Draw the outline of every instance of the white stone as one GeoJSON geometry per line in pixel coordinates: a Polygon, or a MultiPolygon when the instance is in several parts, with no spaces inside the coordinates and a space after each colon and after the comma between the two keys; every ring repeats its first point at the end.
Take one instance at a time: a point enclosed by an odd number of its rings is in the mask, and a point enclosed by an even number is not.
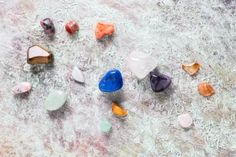
{"type": "Polygon", "coordinates": [[[140,79],[142,79],[146,77],[152,70],[156,68],[157,64],[156,60],[149,54],[147,54],[137,51],[130,53],[128,60],[128,66],[132,73],[133,73],[140,79]]]}
{"type": "Polygon", "coordinates": [[[25,93],[30,91],[32,87],[31,83],[27,82],[24,82],[20,83],[18,85],[14,86],[12,90],[14,94],[20,94],[25,93]]]}
{"type": "Polygon", "coordinates": [[[178,116],[178,120],[179,124],[182,128],[190,128],[193,122],[193,120],[190,114],[188,113],[184,113],[186,114],[182,114],[178,116]]]}
{"type": "Polygon", "coordinates": [[[84,76],[82,71],[76,67],[74,67],[72,73],[72,78],[76,81],[82,83],[86,82],[85,81],[84,76]]]}

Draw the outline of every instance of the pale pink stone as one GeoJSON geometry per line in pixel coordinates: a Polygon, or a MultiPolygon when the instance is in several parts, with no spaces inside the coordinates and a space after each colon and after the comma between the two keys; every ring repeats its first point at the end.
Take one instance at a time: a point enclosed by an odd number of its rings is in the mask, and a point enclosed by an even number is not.
{"type": "Polygon", "coordinates": [[[20,94],[25,93],[30,91],[32,87],[31,83],[27,82],[24,82],[20,83],[14,87],[13,88],[12,90],[14,94],[20,94]]]}
{"type": "Polygon", "coordinates": [[[178,116],[178,120],[179,124],[182,128],[190,128],[193,122],[193,120],[190,114],[186,113],[184,114],[182,114],[178,116]]]}

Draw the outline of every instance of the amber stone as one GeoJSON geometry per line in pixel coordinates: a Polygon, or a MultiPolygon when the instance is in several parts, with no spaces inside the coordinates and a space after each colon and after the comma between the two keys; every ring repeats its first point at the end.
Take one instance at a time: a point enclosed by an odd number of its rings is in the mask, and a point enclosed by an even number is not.
{"type": "Polygon", "coordinates": [[[128,111],[122,107],[118,104],[114,102],[112,104],[112,113],[117,116],[119,117],[123,117],[128,115],[128,111]]]}
{"type": "Polygon", "coordinates": [[[30,64],[46,64],[52,62],[52,58],[53,58],[51,53],[49,53],[49,51],[42,47],[38,45],[34,45],[34,46],[29,47],[27,53],[27,63],[30,64]]]}
{"type": "Polygon", "coordinates": [[[213,86],[208,83],[204,82],[202,84],[201,82],[198,86],[198,88],[199,94],[206,97],[211,96],[215,93],[214,88],[212,87],[213,86]]]}
{"type": "Polygon", "coordinates": [[[182,69],[186,71],[187,73],[191,75],[195,75],[199,70],[201,65],[199,63],[195,62],[194,63],[188,64],[182,64],[182,69]]]}

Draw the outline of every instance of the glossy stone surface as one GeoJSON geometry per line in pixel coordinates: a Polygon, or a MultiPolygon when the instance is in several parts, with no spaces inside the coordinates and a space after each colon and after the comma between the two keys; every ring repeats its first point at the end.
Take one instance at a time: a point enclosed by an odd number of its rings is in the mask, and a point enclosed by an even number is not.
{"type": "Polygon", "coordinates": [[[52,62],[52,54],[48,52],[49,51],[44,48],[38,45],[34,45],[34,46],[29,47],[27,53],[27,63],[30,64],[46,64],[52,62]]]}
{"type": "Polygon", "coordinates": [[[128,111],[118,104],[114,102],[112,104],[112,113],[118,117],[124,117],[128,115],[128,111]]]}
{"type": "Polygon", "coordinates": [[[156,69],[157,64],[156,60],[149,54],[147,54],[137,51],[133,51],[129,56],[128,61],[127,59],[129,69],[130,69],[133,74],[140,79],[142,79],[148,75],[155,67],[156,69]]]}
{"type": "Polygon", "coordinates": [[[109,121],[105,120],[100,123],[100,128],[103,133],[109,133],[111,131],[112,127],[112,125],[109,121]]]}
{"type": "Polygon", "coordinates": [[[72,34],[76,33],[79,29],[79,25],[78,24],[75,20],[72,20],[68,22],[65,26],[65,28],[68,33],[72,34]]]}
{"type": "Polygon", "coordinates": [[[80,83],[84,83],[85,81],[84,76],[82,71],[76,67],[74,67],[72,73],[72,78],[76,81],[80,83]]]}
{"type": "Polygon", "coordinates": [[[40,20],[40,24],[44,30],[45,33],[50,37],[52,37],[55,33],[55,28],[53,23],[51,19],[50,18],[47,18],[43,19],[41,22],[40,20]]]}
{"type": "Polygon", "coordinates": [[[67,94],[62,91],[58,90],[54,90],[50,92],[46,100],[45,105],[46,110],[50,111],[54,111],[57,110],[62,107],[65,103],[67,99],[67,94]]]}
{"type": "Polygon", "coordinates": [[[32,87],[31,83],[27,82],[23,82],[21,83],[20,83],[13,87],[12,91],[15,95],[18,94],[22,94],[30,91],[32,87]]]}
{"type": "Polygon", "coordinates": [[[99,39],[97,40],[104,38],[106,36],[110,36],[114,33],[115,29],[114,24],[105,22],[101,22],[97,23],[97,24],[95,32],[96,39],[99,39]]]}
{"type": "Polygon", "coordinates": [[[152,70],[154,71],[150,72],[150,81],[151,87],[154,92],[161,92],[168,88],[170,86],[171,82],[171,78],[168,76],[160,73],[156,70],[152,70]]]}
{"type": "Polygon", "coordinates": [[[109,71],[103,76],[104,77],[100,80],[99,85],[99,89],[103,92],[114,92],[122,88],[123,84],[123,79],[120,71],[116,69],[113,69],[109,71]]]}
{"type": "Polygon", "coordinates": [[[202,82],[204,83],[200,83],[198,86],[198,90],[199,94],[205,97],[207,97],[212,96],[215,92],[215,91],[212,85],[206,82],[202,82]]]}
{"type": "Polygon", "coordinates": [[[190,114],[188,113],[184,113],[186,114],[182,114],[178,116],[178,120],[179,124],[181,127],[186,129],[191,127],[191,126],[193,122],[193,120],[190,114]]]}

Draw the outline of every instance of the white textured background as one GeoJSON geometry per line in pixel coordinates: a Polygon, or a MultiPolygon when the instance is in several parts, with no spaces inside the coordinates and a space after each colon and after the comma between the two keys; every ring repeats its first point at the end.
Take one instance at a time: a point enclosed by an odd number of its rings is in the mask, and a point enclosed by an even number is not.
{"type": "Polygon", "coordinates": [[[236,29],[236,0],[230,0],[75,0],[0,0],[0,7],[0,125],[0,157],[146,157],[236,157],[236,140],[236,29]],[[173,80],[172,88],[163,93],[156,94],[151,91],[148,78],[138,82],[127,67],[127,56],[134,50],[146,52],[151,52],[156,59],[160,71],[171,76],[173,80]],[[118,68],[122,71],[124,78],[124,86],[122,91],[116,95],[104,95],[98,89],[98,81],[102,74],[114,67],[118,68]],[[55,58],[55,66],[29,66],[26,62],[26,49],[34,44],[39,44],[51,50],[55,58]],[[57,112],[49,113],[43,107],[44,102],[51,88],[63,90],[67,92],[69,96],[67,106],[57,112]],[[112,22],[116,24],[116,32],[113,38],[104,42],[96,42],[94,34],[95,24],[100,21],[112,22]],[[33,85],[33,89],[28,97],[12,97],[11,88],[20,81],[30,81],[33,85]],[[53,41],[49,40],[39,25],[39,21],[47,17],[52,18],[56,27],[56,35],[53,41]],[[184,112],[190,112],[194,120],[194,126],[187,132],[180,128],[176,120],[178,115],[184,112]],[[203,81],[209,81],[215,88],[216,94],[208,99],[198,95],[197,84],[203,81]],[[119,101],[129,112],[127,119],[121,120],[113,116],[110,109],[112,100],[119,101]],[[196,60],[203,66],[197,76],[193,77],[188,76],[181,68],[181,63],[189,63],[196,60]],[[71,69],[76,65],[86,73],[86,82],[84,86],[76,83],[70,79],[71,69]],[[77,36],[71,37],[64,30],[65,23],[72,18],[79,22],[80,30],[77,36]],[[99,124],[102,119],[107,119],[113,124],[113,130],[109,137],[100,133],[99,124]]]}

